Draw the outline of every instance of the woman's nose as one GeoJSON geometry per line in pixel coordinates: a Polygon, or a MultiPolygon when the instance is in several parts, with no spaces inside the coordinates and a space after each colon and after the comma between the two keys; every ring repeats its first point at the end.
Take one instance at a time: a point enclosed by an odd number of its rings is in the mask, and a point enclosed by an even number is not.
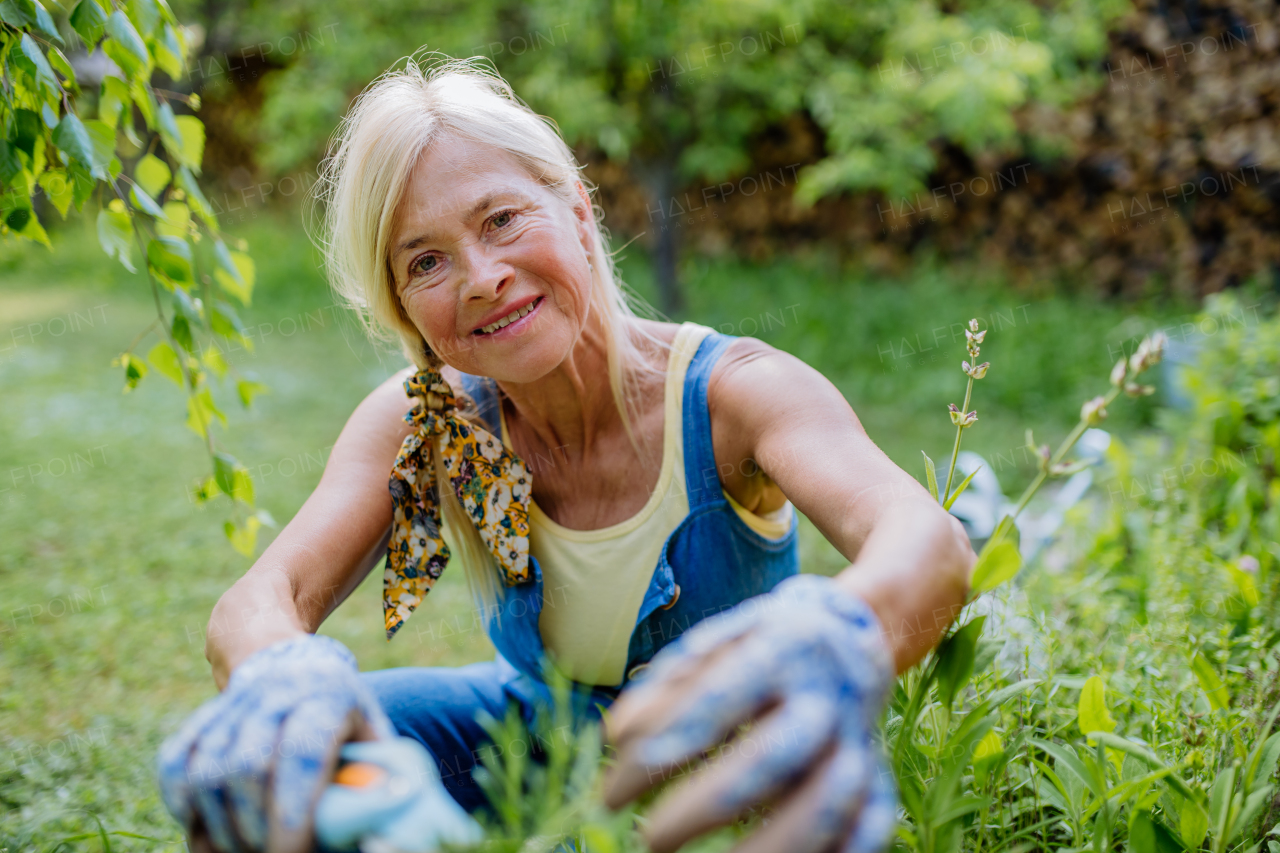
{"type": "Polygon", "coordinates": [[[502,295],[514,279],[514,270],[511,265],[498,258],[494,257],[482,247],[477,247],[466,253],[464,270],[466,275],[462,291],[462,299],[466,301],[479,300],[495,300],[502,295]]]}

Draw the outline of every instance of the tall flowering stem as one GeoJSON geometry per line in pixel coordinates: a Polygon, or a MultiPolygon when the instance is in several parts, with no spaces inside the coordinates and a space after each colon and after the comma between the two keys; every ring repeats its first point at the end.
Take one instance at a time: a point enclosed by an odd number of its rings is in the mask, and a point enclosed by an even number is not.
{"type": "MultiPolygon", "coordinates": [[[[953,404],[949,405],[950,416],[957,429],[946,482],[941,498],[941,503],[949,508],[949,502],[953,497],[951,490],[962,437],[964,429],[976,422],[977,413],[968,409],[970,403],[974,381],[985,376],[989,363],[978,364],[977,359],[986,330],[979,331],[979,321],[975,318],[970,320],[965,331],[967,353],[973,361],[962,361],[962,368],[968,378],[963,405],[959,409],[953,404]]],[[[967,483],[957,488],[957,494],[967,483]]]]}

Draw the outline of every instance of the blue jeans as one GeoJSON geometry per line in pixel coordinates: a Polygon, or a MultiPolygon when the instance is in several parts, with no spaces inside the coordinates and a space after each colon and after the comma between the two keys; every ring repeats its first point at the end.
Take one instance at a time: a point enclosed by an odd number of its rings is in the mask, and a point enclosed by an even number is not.
{"type": "MultiPolygon", "coordinates": [[[[539,709],[527,686],[528,680],[500,655],[495,660],[458,667],[403,667],[360,673],[400,735],[416,739],[434,756],[445,788],[469,813],[489,806],[486,796],[471,774],[487,751],[498,753],[514,750],[528,751],[536,761],[541,759],[546,738],[572,738],[569,732],[543,729],[533,736],[508,744],[496,744],[477,718],[482,711],[500,722],[514,702],[527,729],[534,726],[539,709]]],[[[600,718],[594,706],[586,707],[582,701],[573,702],[573,723],[600,718]]]]}

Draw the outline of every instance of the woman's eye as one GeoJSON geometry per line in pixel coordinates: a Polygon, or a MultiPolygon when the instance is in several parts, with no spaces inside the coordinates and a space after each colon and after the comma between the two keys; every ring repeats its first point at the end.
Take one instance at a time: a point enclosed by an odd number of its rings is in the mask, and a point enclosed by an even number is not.
{"type": "Polygon", "coordinates": [[[508,224],[514,216],[513,211],[503,211],[498,214],[491,220],[493,225],[497,228],[501,228],[508,224]]]}
{"type": "Polygon", "coordinates": [[[438,259],[433,255],[427,255],[415,262],[411,271],[420,274],[428,273],[435,269],[438,265],[438,259]]]}

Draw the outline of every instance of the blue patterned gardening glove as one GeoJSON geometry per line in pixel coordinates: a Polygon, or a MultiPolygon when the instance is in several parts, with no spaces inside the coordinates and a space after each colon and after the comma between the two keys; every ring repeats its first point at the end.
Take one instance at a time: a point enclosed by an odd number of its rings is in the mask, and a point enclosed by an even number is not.
{"type": "Polygon", "coordinates": [[[329,779],[342,743],[354,737],[389,739],[395,737],[393,726],[359,674],[354,656],[343,644],[329,637],[309,634],[278,642],[249,656],[233,672],[223,692],[200,707],[161,747],[158,758],[159,786],[166,806],[187,832],[194,850],[213,849],[222,853],[255,853],[267,848],[269,835],[272,849],[307,849],[311,837],[313,807],[329,779]]]}
{"type": "Polygon", "coordinates": [[[827,577],[800,574],[781,583],[774,590],[698,623],[655,657],[650,668],[610,709],[606,729],[620,756],[606,782],[606,803],[616,808],[702,758],[707,762],[651,812],[646,833],[654,851],[671,851],[693,836],[729,822],[757,805],[772,803],[775,815],[753,837],[749,849],[810,853],[832,850],[867,853],[884,849],[896,826],[896,787],[872,732],[896,673],[878,618],[867,604],[827,577]],[[755,719],[748,732],[735,732],[742,723],[755,719]]]}

